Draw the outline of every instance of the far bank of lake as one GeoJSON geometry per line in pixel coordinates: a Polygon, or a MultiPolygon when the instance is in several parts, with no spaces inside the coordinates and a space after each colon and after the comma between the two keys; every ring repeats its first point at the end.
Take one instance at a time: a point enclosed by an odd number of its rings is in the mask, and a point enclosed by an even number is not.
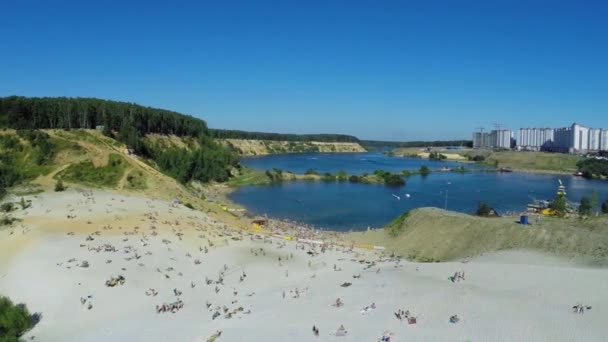
{"type": "Polygon", "coordinates": [[[309,168],[321,172],[336,172],[342,169],[351,174],[372,173],[375,169],[397,172],[407,169],[417,169],[424,164],[432,168],[464,166],[474,171],[462,174],[435,172],[426,177],[415,175],[408,178],[405,186],[396,188],[383,185],[360,184],[345,182],[289,182],[258,186],[241,187],[228,196],[235,202],[244,206],[254,213],[284,219],[296,220],[322,228],[335,230],[364,229],[368,227],[381,227],[405,211],[421,207],[437,207],[467,213],[473,213],[481,201],[488,203],[501,213],[517,213],[525,210],[527,204],[536,199],[550,199],[554,197],[560,179],[568,190],[568,200],[578,202],[582,196],[589,196],[596,190],[600,202],[608,198],[608,181],[588,180],[568,175],[553,175],[526,173],[475,172],[475,165],[455,162],[437,162],[413,158],[395,158],[376,153],[357,154],[316,154],[276,155],[252,158],[243,158],[243,165],[261,170],[276,168],[297,173],[305,173],[309,168]]]}

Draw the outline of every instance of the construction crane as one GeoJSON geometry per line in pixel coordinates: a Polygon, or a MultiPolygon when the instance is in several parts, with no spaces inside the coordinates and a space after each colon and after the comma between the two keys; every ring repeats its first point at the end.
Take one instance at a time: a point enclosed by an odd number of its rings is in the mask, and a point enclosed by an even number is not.
{"type": "Polygon", "coordinates": [[[483,133],[484,129],[484,127],[477,127],[475,128],[481,132],[479,133],[483,133]]]}

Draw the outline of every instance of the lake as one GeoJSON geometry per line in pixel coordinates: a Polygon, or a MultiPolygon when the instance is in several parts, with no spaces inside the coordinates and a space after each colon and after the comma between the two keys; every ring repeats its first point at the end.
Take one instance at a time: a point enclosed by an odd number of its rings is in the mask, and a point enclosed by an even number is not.
{"type": "Polygon", "coordinates": [[[405,186],[396,188],[380,185],[359,184],[346,182],[327,182],[311,181],[289,182],[263,186],[249,186],[240,188],[230,195],[231,199],[257,214],[266,214],[271,217],[300,221],[321,228],[336,230],[360,230],[369,227],[381,227],[402,213],[415,208],[432,206],[471,214],[476,210],[480,201],[484,201],[501,213],[510,212],[520,212],[526,209],[526,205],[536,199],[554,199],[560,178],[566,187],[568,200],[578,202],[582,196],[591,196],[593,190],[597,191],[600,203],[608,198],[608,181],[588,180],[573,176],[486,172],[477,170],[474,165],[451,162],[434,162],[413,158],[390,157],[375,153],[358,154],[335,154],[274,155],[266,157],[242,158],[243,165],[262,170],[277,168],[303,174],[309,167],[321,172],[336,172],[342,168],[350,174],[370,173],[377,169],[400,171],[404,169],[418,169],[422,164],[433,168],[462,166],[475,170],[464,174],[449,172],[435,172],[426,177],[415,175],[407,178],[405,186]]]}
{"type": "Polygon", "coordinates": [[[392,172],[402,172],[404,169],[417,170],[424,164],[433,169],[445,166],[450,167],[464,166],[468,168],[476,168],[476,164],[445,161],[431,161],[426,159],[394,157],[389,157],[381,153],[312,153],[308,154],[287,154],[273,155],[258,157],[246,157],[241,159],[242,164],[251,168],[261,170],[265,170],[276,168],[286,171],[290,171],[299,174],[303,174],[310,169],[314,169],[320,173],[336,173],[342,169],[346,170],[349,174],[355,174],[372,173],[376,170],[380,169],[392,172]]]}

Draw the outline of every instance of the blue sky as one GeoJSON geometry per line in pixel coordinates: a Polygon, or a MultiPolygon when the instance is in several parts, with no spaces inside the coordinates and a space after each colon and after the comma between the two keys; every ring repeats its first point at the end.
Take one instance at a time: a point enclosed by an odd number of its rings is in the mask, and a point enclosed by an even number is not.
{"type": "Polygon", "coordinates": [[[132,102],[179,111],[205,119],[210,127],[297,133],[345,133],[368,139],[403,140],[469,138],[476,126],[491,128],[496,121],[513,130],[523,126],[565,126],[575,121],[594,127],[608,127],[608,5],[587,1],[257,1],[144,2],[3,0],[2,8],[0,56],[0,95],[95,97],[132,102]]]}

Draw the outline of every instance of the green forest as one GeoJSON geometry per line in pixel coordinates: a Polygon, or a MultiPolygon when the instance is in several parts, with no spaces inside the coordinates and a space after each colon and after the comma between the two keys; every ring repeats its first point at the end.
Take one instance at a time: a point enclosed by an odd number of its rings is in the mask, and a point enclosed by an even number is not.
{"type": "Polygon", "coordinates": [[[172,134],[179,136],[198,136],[207,134],[208,130],[205,121],[186,115],[166,110],[141,106],[134,103],[111,101],[93,98],[43,97],[27,97],[12,96],[0,98],[0,127],[7,127],[17,129],[92,129],[98,126],[104,126],[109,130],[119,131],[126,126],[130,126],[141,136],[149,133],[172,134]]]}
{"type": "Polygon", "coordinates": [[[210,134],[213,138],[222,139],[237,139],[260,140],[282,141],[315,142],[353,142],[358,143],[359,139],[353,136],[337,134],[287,134],[275,133],[255,132],[251,132],[236,130],[214,129],[210,129],[210,134]]]}

